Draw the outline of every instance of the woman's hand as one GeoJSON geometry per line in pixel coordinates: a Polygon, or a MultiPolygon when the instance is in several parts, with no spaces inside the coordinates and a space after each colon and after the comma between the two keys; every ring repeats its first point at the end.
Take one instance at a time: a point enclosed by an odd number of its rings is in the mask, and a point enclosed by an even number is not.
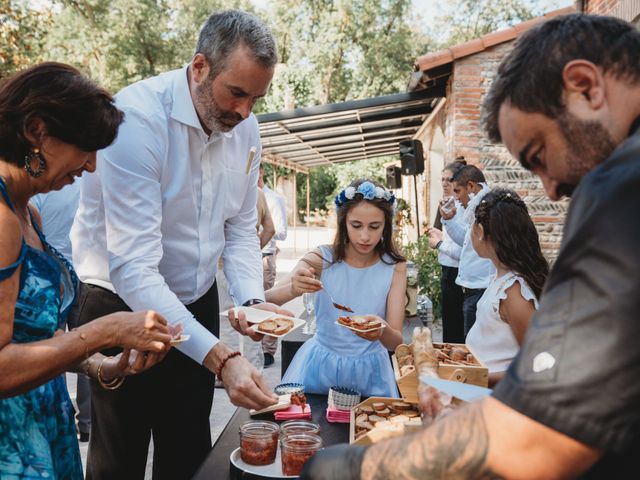
{"type": "Polygon", "coordinates": [[[123,347],[125,349],[133,349],[144,352],[153,352],[160,353],[168,350],[171,338],[171,334],[166,320],[163,316],[152,310],[137,312],[118,312],[102,317],[107,321],[113,324],[116,328],[115,339],[115,345],[123,347]]]}
{"type": "MultiPolygon", "coordinates": [[[[366,340],[371,341],[378,341],[382,336],[384,332],[384,327],[375,329],[367,332],[359,332],[352,330],[356,335],[366,340]]],[[[380,317],[376,315],[364,315],[363,317],[371,321],[377,321],[388,326],[387,322],[380,317]]]]}
{"type": "Polygon", "coordinates": [[[116,356],[105,359],[101,370],[101,376],[104,381],[109,382],[115,378],[133,375],[147,370],[158,363],[162,361],[168,352],[168,349],[162,353],[142,352],[135,350],[126,349],[116,356]]]}
{"type": "Polygon", "coordinates": [[[315,269],[311,267],[308,268],[302,267],[295,271],[291,281],[291,290],[297,297],[305,293],[311,293],[316,292],[322,289],[322,284],[315,276],[315,269]]]}

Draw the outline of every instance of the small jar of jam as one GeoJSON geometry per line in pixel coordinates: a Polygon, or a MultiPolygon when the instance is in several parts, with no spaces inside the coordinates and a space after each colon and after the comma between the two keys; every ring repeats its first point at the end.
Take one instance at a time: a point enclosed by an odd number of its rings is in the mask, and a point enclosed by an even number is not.
{"type": "Polygon", "coordinates": [[[281,437],[281,454],[283,474],[293,476],[300,475],[304,465],[322,446],[322,440],[320,436],[316,434],[306,433],[297,433],[281,437]]]}
{"type": "Polygon", "coordinates": [[[320,428],[318,424],[310,421],[304,420],[289,420],[284,422],[280,426],[280,434],[281,438],[293,434],[304,433],[319,434],[320,428]]]}
{"type": "Polygon", "coordinates": [[[240,451],[242,460],[247,464],[256,465],[266,465],[274,463],[276,455],[279,435],[279,426],[277,423],[268,421],[249,421],[242,424],[239,431],[240,437],[240,451]]]}

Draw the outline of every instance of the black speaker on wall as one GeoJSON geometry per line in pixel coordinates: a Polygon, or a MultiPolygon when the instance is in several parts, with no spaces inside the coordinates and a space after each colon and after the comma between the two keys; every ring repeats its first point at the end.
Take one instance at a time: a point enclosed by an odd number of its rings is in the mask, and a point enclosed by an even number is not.
{"type": "Polygon", "coordinates": [[[394,165],[386,167],[386,182],[387,188],[392,189],[397,189],[402,188],[401,169],[400,167],[394,165]]]}
{"type": "Polygon", "coordinates": [[[416,175],[422,173],[424,170],[424,161],[423,150],[421,142],[417,140],[410,139],[399,142],[399,146],[401,163],[402,175],[416,175]]]}

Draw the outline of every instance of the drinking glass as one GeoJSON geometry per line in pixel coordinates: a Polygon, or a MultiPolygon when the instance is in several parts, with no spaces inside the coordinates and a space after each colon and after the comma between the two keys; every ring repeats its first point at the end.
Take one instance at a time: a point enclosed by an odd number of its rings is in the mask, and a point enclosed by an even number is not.
{"type": "Polygon", "coordinates": [[[315,298],[315,293],[304,293],[302,297],[306,313],[307,321],[303,328],[303,333],[310,335],[315,334],[316,326],[316,321],[314,304],[315,298]]]}

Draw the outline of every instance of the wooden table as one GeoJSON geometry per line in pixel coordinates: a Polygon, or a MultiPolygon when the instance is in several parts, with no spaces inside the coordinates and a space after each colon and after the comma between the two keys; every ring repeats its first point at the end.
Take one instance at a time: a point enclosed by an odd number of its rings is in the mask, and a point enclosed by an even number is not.
{"type": "MultiPolygon", "coordinates": [[[[193,480],[232,479],[239,479],[246,480],[258,478],[253,475],[238,471],[235,467],[231,471],[230,455],[239,445],[239,429],[241,424],[250,419],[258,419],[273,420],[273,413],[250,417],[247,409],[238,408],[227,425],[193,478],[193,480]]],[[[326,419],[327,396],[310,394],[306,396],[312,411],[312,420],[319,424],[324,446],[334,445],[340,443],[348,443],[349,433],[349,423],[329,423],[326,419]]]]}

